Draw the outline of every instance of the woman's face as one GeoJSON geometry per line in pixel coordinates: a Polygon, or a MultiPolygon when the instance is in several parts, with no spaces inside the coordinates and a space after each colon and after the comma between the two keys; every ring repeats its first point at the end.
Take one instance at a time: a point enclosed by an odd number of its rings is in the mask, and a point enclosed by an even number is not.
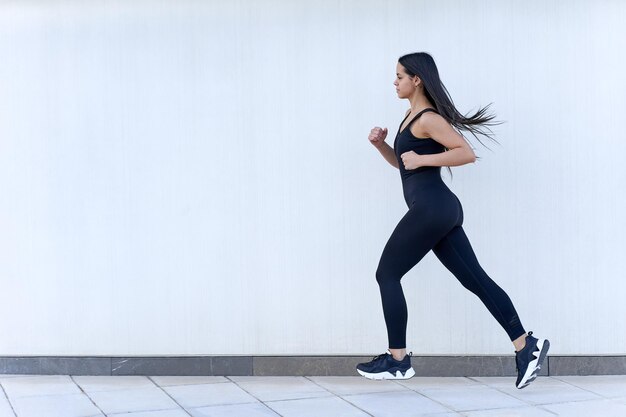
{"type": "Polygon", "coordinates": [[[416,83],[419,79],[415,76],[411,77],[405,73],[405,68],[398,62],[396,72],[397,72],[396,77],[394,83],[399,98],[407,98],[411,97],[416,89],[416,83]]]}

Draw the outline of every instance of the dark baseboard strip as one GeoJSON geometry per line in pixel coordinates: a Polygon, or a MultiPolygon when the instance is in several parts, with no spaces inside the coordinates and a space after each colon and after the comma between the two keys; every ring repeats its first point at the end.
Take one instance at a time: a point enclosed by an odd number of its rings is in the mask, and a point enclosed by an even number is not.
{"type": "MultiPolygon", "coordinates": [[[[371,360],[371,357],[355,356],[200,356],[130,357],[8,357],[0,357],[0,374],[79,375],[183,375],[258,376],[356,376],[355,367],[357,363],[371,360]]],[[[418,376],[456,377],[461,376],[512,376],[516,374],[514,356],[507,356],[486,355],[484,356],[412,356],[412,364],[418,376]]],[[[626,356],[548,356],[540,374],[553,376],[566,375],[626,375],[626,356]]]]}

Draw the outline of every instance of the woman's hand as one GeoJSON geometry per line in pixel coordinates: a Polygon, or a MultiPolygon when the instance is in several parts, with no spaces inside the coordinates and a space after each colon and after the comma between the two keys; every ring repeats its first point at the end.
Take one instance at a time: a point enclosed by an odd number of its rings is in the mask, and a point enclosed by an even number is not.
{"type": "Polygon", "coordinates": [[[386,138],[388,132],[387,128],[374,127],[371,131],[368,137],[368,138],[372,144],[373,145],[378,149],[379,148],[383,145],[386,138]]]}
{"type": "Polygon", "coordinates": [[[418,168],[422,166],[421,163],[421,155],[416,153],[413,151],[409,151],[401,154],[401,158],[403,163],[406,170],[413,170],[418,168]]]}

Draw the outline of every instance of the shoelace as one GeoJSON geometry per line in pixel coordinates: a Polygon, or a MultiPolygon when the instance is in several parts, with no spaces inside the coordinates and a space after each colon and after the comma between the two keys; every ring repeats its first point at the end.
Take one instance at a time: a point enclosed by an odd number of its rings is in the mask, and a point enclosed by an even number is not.
{"type": "MultiPolygon", "coordinates": [[[[371,362],[373,362],[381,358],[388,356],[392,356],[393,359],[393,356],[386,352],[384,353],[373,357],[373,358],[371,362]]],[[[412,351],[407,353],[408,356],[412,357],[412,351]]]]}
{"type": "Polygon", "coordinates": [[[389,354],[385,352],[385,353],[378,355],[373,357],[372,362],[373,362],[388,355],[389,355],[389,354]]]}

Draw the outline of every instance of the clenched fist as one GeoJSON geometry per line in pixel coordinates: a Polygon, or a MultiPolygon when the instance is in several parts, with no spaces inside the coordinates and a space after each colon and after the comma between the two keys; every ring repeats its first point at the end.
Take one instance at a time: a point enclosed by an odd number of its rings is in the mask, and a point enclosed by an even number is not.
{"type": "Polygon", "coordinates": [[[401,158],[403,163],[406,170],[413,170],[419,168],[421,165],[421,160],[420,155],[413,151],[409,151],[401,154],[401,158]]]}
{"type": "Polygon", "coordinates": [[[387,128],[374,127],[371,131],[368,137],[369,141],[377,148],[378,148],[383,145],[386,138],[388,132],[387,128]]]}

